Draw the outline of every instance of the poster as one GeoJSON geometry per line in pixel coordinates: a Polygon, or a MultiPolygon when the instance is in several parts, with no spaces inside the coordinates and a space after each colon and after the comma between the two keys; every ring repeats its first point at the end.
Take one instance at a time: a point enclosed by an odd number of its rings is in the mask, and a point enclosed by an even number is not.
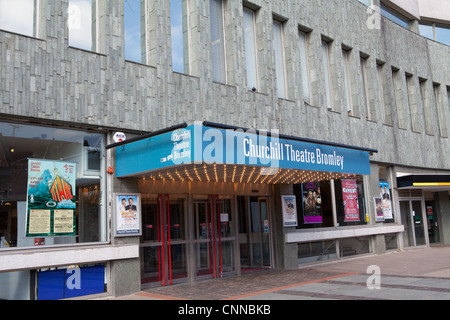
{"type": "Polygon", "coordinates": [[[140,194],[115,194],[115,236],[119,237],[124,236],[138,236],[142,235],[141,224],[141,198],[140,194]]]}
{"type": "Polygon", "coordinates": [[[304,224],[311,224],[322,223],[322,202],[320,186],[316,185],[313,181],[309,183],[302,184],[303,204],[303,208],[304,224]]]}
{"type": "Polygon", "coordinates": [[[389,182],[386,182],[380,181],[379,186],[380,184],[380,196],[382,200],[382,207],[383,215],[385,220],[392,219],[393,219],[392,207],[391,196],[389,186],[389,182]]]}
{"type": "Polygon", "coordinates": [[[297,216],[297,212],[296,199],[295,195],[289,195],[285,196],[282,196],[282,202],[283,222],[283,226],[286,227],[295,227],[298,225],[297,216]]]}
{"type": "Polygon", "coordinates": [[[76,163],[61,161],[37,159],[28,159],[28,166],[27,195],[27,212],[26,237],[65,236],[71,236],[76,235],[75,210],[76,208],[76,163]]]}
{"type": "Polygon", "coordinates": [[[383,213],[382,198],[380,197],[374,197],[374,204],[375,212],[376,222],[383,222],[385,219],[383,213]]]}
{"type": "Polygon", "coordinates": [[[359,205],[358,198],[357,181],[354,179],[342,179],[342,188],[344,207],[344,211],[345,215],[344,222],[360,222],[359,205]]]}

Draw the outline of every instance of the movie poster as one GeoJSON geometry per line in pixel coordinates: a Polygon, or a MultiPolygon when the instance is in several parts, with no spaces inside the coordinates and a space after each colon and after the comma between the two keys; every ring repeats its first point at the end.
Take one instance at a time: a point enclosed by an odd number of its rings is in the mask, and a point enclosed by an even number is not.
{"type": "Polygon", "coordinates": [[[359,205],[358,198],[357,181],[354,179],[342,179],[342,192],[343,196],[344,208],[345,215],[344,222],[359,222],[360,220],[359,205]]]}
{"type": "Polygon", "coordinates": [[[380,197],[374,197],[374,203],[376,219],[376,222],[383,222],[385,219],[383,213],[382,198],[380,197]]]}
{"type": "Polygon", "coordinates": [[[115,237],[128,236],[136,236],[142,234],[141,223],[141,198],[140,194],[115,194],[115,237]]]}
{"type": "Polygon", "coordinates": [[[27,197],[27,212],[26,237],[47,236],[65,236],[76,235],[75,211],[76,207],[76,163],[60,161],[36,159],[28,159],[28,166],[27,197]]]}
{"type": "Polygon", "coordinates": [[[286,227],[294,227],[298,225],[297,217],[297,213],[296,198],[294,195],[283,195],[282,198],[282,202],[283,222],[283,226],[286,227]]]}
{"type": "Polygon", "coordinates": [[[303,208],[304,224],[319,224],[323,222],[322,215],[322,202],[320,186],[313,182],[309,182],[311,183],[306,183],[302,185],[303,200],[303,208]]]}

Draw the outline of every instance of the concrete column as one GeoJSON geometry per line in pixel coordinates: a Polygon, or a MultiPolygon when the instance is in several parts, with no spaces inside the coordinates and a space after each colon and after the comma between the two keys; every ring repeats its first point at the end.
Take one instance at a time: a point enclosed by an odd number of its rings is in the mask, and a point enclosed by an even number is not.
{"type": "Polygon", "coordinates": [[[296,243],[290,244],[285,242],[285,234],[289,232],[295,231],[295,227],[284,228],[283,223],[281,195],[293,195],[293,185],[274,185],[274,207],[272,212],[274,224],[273,232],[275,247],[276,245],[277,255],[276,267],[280,269],[294,269],[298,267],[298,260],[297,245],[296,243]]]}

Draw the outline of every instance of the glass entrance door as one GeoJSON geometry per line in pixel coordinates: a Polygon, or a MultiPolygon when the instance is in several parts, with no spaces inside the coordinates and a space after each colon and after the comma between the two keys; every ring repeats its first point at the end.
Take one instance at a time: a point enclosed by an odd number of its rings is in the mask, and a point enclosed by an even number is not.
{"type": "Polygon", "coordinates": [[[426,240],[425,225],[423,215],[422,204],[422,200],[404,200],[400,202],[401,218],[405,228],[405,231],[403,235],[404,246],[406,247],[426,245],[426,240]]]}
{"type": "Polygon", "coordinates": [[[204,199],[194,201],[194,244],[196,256],[196,277],[213,277],[211,278],[221,277],[225,272],[234,272],[234,243],[235,239],[233,231],[233,218],[231,207],[231,199],[221,199],[216,195],[211,195],[204,199]]]}
{"type": "Polygon", "coordinates": [[[186,238],[184,200],[170,199],[170,195],[160,195],[155,199],[143,199],[142,203],[143,223],[143,234],[141,238],[141,282],[143,286],[149,286],[170,285],[176,282],[187,281],[186,238]]]}
{"type": "Polygon", "coordinates": [[[270,248],[269,223],[268,199],[264,197],[238,197],[239,217],[239,234],[240,256],[241,268],[256,268],[271,267],[271,252],[270,248]]]}

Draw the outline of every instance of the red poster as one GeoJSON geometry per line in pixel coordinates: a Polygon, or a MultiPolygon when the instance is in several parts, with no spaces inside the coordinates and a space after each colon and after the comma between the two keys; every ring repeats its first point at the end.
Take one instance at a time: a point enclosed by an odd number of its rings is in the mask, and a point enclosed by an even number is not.
{"type": "Polygon", "coordinates": [[[357,182],[353,178],[348,180],[342,180],[342,189],[344,206],[345,216],[344,222],[360,222],[359,207],[358,199],[357,182]]]}

